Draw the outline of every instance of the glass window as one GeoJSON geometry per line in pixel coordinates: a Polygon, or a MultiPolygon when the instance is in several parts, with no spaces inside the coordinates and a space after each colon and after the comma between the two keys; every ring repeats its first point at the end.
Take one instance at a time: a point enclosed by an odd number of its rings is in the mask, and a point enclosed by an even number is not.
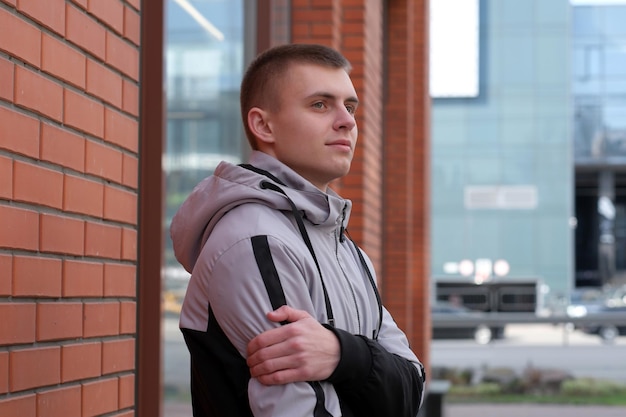
{"type": "Polygon", "coordinates": [[[530,149],[508,149],[502,152],[502,183],[509,185],[523,185],[532,184],[536,183],[533,153],[530,149]]]}
{"type": "Polygon", "coordinates": [[[502,87],[508,89],[521,86],[528,87],[533,83],[535,74],[534,69],[534,44],[525,36],[506,36],[502,35],[498,47],[503,58],[499,63],[498,68],[498,77],[502,87]]]}
{"type": "Polygon", "coordinates": [[[166,148],[163,160],[166,187],[165,194],[166,218],[164,222],[165,245],[163,283],[163,347],[164,417],[176,415],[191,415],[189,387],[189,355],[178,327],[178,317],[189,276],[174,259],[168,228],[172,217],[180,205],[199,181],[210,174],[220,160],[240,161],[246,148],[239,112],[239,86],[244,69],[245,49],[244,0],[167,0],[166,7],[165,63],[166,67],[167,129],[166,148]]]}
{"type": "Polygon", "coordinates": [[[494,8],[500,7],[496,10],[499,12],[499,21],[504,27],[508,26],[521,27],[524,29],[529,30],[533,22],[533,8],[527,6],[526,2],[521,2],[517,0],[497,0],[499,1],[490,2],[494,8]]]}
{"type": "Polygon", "coordinates": [[[601,156],[601,151],[600,143],[602,134],[601,117],[601,106],[598,104],[576,103],[574,111],[574,148],[576,157],[601,156]]]}
{"type": "Polygon", "coordinates": [[[612,157],[619,156],[623,157],[626,156],[626,101],[618,104],[610,103],[605,106],[603,116],[603,124],[605,128],[606,136],[606,155],[612,157]]]}
{"type": "Polygon", "coordinates": [[[569,71],[570,56],[570,52],[567,48],[567,43],[561,33],[553,34],[546,34],[539,37],[535,37],[534,45],[535,49],[535,81],[543,87],[553,87],[560,84],[569,86],[569,78],[562,76],[569,71]]]}
{"type": "Polygon", "coordinates": [[[602,25],[603,7],[578,6],[573,8],[573,29],[575,37],[598,37],[602,35],[603,31],[602,25]]]}
{"type": "Polygon", "coordinates": [[[622,5],[618,5],[614,6],[605,6],[605,32],[607,36],[621,36],[626,35],[626,6],[622,5]]]}
{"type": "Polygon", "coordinates": [[[599,77],[601,73],[601,47],[597,45],[579,45],[574,48],[573,55],[573,72],[576,80],[587,81],[599,77]]]}
{"type": "Polygon", "coordinates": [[[612,77],[616,76],[625,77],[626,75],[626,41],[624,44],[607,46],[605,50],[605,75],[608,77],[612,77]]]}

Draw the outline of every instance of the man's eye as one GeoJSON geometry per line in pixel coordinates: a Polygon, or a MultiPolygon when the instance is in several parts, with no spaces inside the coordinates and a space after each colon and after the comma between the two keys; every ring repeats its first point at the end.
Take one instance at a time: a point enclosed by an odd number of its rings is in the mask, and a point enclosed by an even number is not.
{"type": "Polygon", "coordinates": [[[324,103],[322,102],[316,102],[314,103],[313,103],[312,107],[316,108],[317,109],[323,109],[324,107],[324,103]]]}
{"type": "Polygon", "coordinates": [[[356,106],[352,105],[346,105],[346,108],[350,114],[354,115],[356,111],[356,106]]]}

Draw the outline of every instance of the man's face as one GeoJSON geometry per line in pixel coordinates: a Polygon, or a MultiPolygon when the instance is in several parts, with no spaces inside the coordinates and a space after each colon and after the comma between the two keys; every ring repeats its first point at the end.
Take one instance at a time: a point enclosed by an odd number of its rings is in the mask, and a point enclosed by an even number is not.
{"type": "Polygon", "coordinates": [[[280,99],[280,103],[267,112],[268,124],[273,142],[271,149],[275,157],[296,171],[318,188],[325,191],[330,182],[347,174],[353,157],[358,133],[354,116],[358,103],[356,92],[349,76],[345,70],[325,67],[311,64],[292,64],[283,79],[279,81],[280,90],[277,95],[280,99]]]}

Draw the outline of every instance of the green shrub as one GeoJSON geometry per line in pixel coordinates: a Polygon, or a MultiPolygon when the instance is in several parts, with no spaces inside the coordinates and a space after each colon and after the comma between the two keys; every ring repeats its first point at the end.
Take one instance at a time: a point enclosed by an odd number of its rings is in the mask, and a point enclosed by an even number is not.
{"type": "Polygon", "coordinates": [[[502,390],[499,384],[495,383],[481,383],[474,385],[455,385],[451,386],[449,393],[452,395],[463,396],[487,396],[500,394],[502,390]]]}
{"type": "Polygon", "coordinates": [[[608,380],[599,380],[591,378],[580,378],[567,381],[564,382],[561,388],[561,393],[564,395],[581,396],[604,396],[620,394],[626,395],[626,385],[608,380]]]}

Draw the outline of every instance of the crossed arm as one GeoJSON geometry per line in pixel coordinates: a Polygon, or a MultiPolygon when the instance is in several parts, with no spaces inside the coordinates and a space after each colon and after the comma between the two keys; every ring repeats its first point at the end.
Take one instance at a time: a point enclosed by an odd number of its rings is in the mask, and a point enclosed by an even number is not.
{"type": "Polygon", "coordinates": [[[288,321],[289,324],[264,332],[252,339],[248,345],[248,364],[253,378],[257,378],[263,385],[277,385],[305,381],[327,381],[334,384],[336,390],[356,415],[388,415],[412,417],[416,416],[422,401],[424,386],[423,368],[418,372],[415,364],[404,358],[390,353],[375,341],[339,330],[332,330],[320,324],[306,312],[284,306],[267,314],[268,319],[274,322],[288,321]],[[351,353],[342,357],[342,348],[351,353]]]}
{"type": "Polygon", "coordinates": [[[327,379],[334,371],[339,363],[340,355],[340,345],[337,337],[306,312],[294,309],[288,306],[284,306],[267,314],[269,320],[278,323],[288,321],[287,325],[263,332],[250,341],[247,348],[247,361],[252,377],[258,379],[263,385],[275,385],[306,381],[319,381],[327,379]]]}

